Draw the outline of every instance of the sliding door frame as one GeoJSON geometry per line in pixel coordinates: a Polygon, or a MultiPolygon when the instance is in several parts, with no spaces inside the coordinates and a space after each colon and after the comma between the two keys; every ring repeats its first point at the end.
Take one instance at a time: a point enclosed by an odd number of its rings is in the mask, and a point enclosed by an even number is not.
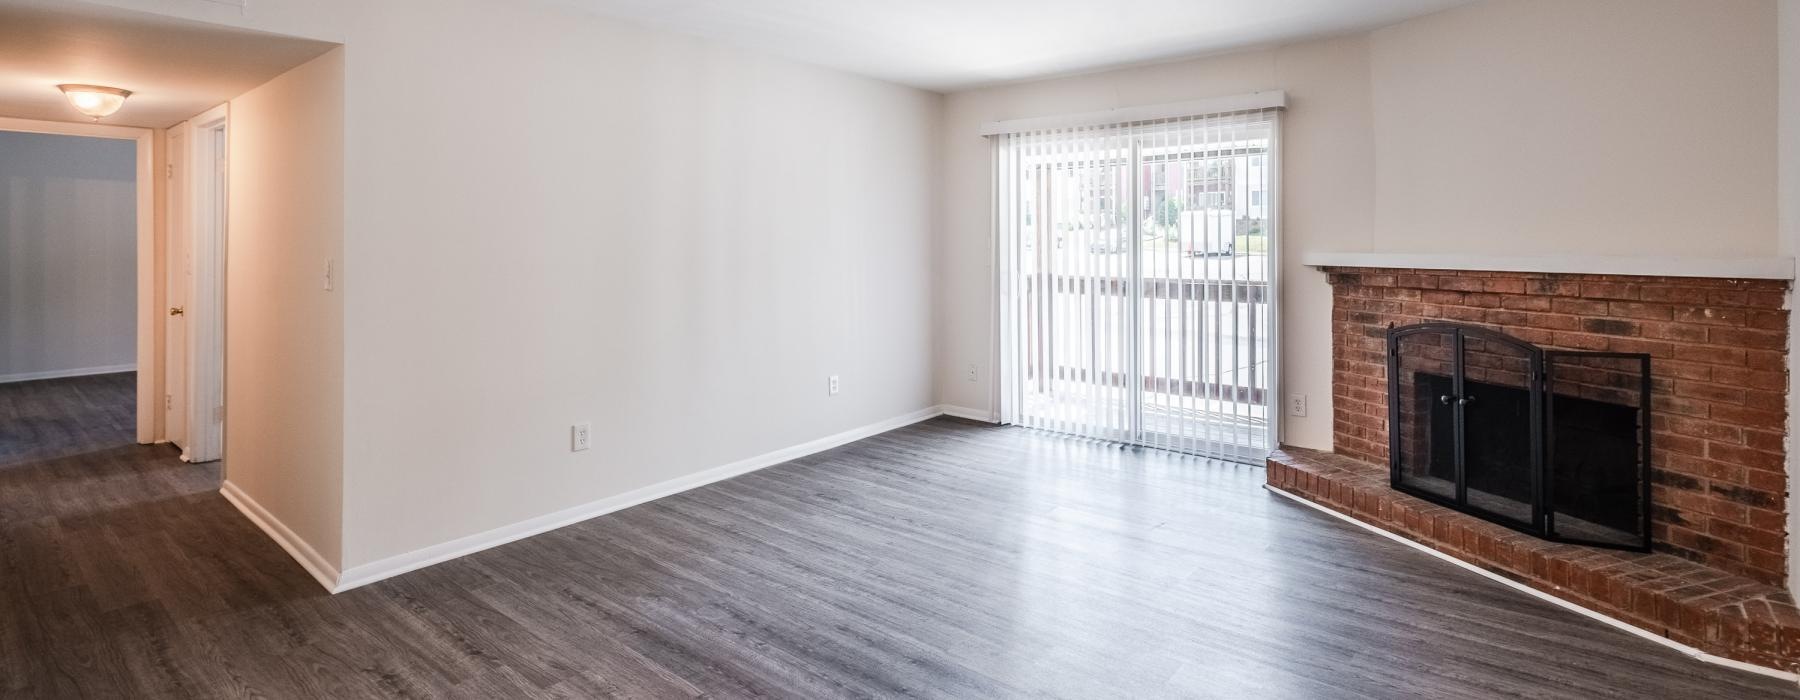
{"type": "MultiPolygon", "coordinates": [[[[1005,131],[991,131],[990,148],[990,203],[993,304],[990,308],[989,366],[997,368],[995,380],[988,383],[997,423],[1017,424],[1020,407],[1015,404],[1020,398],[1016,304],[1020,294],[1018,269],[1020,250],[1015,222],[1019,156],[1016,142],[1005,131]]],[[[1264,331],[1267,350],[1266,427],[1270,451],[1280,447],[1285,433],[1286,406],[1283,397],[1283,331],[1282,294],[1284,236],[1281,227],[1283,194],[1282,169],[1283,116],[1277,109],[1270,119],[1270,142],[1264,153],[1267,171],[1267,271],[1266,294],[1269,319],[1264,331]]],[[[1142,293],[1142,218],[1135,209],[1141,202],[1143,152],[1140,138],[1134,133],[1131,137],[1131,164],[1130,269],[1128,298],[1132,299],[1129,323],[1131,337],[1137,338],[1142,325],[1137,301],[1142,293]]],[[[1143,446],[1143,395],[1141,354],[1134,340],[1130,360],[1131,392],[1130,443],[1143,446]]],[[[1220,458],[1251,462],[1258,456],[1249,452],[1212,455],[1220,458]]]]}

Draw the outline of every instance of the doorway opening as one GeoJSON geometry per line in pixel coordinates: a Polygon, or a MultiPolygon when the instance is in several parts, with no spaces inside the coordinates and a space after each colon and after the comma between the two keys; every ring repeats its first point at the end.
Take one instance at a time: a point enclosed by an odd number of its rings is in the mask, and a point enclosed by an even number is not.
{"type": "Polygon", "coordinates": [[[140,128],[0,118],[0,167],[9,186],[1,191],[0,248],[4,248],[5,282],[0,288],[0,384],[124,374],[104,383],[116,402],[129,394],[130,418],[121,417],[136,443],[149,443],[158,440],[156,341],[161,329],[157,316],[155,214],[153,170],[154,131],[140,128]]]}

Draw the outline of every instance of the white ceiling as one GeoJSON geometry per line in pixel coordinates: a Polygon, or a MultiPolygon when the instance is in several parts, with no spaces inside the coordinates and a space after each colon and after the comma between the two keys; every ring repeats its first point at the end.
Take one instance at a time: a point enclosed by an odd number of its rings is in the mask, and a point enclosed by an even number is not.
{"type": "Polygon", "coordinates": [[[0,116],[57,121],[88,121],[69,105],[55,86],[62,83],[85,83],[120,87],[134,92],[119,112],[102,120],[105,124],[164,128],[229,100],[332,48],[331,44],[189,22],[62,0],[0,0],[0,116]]]}
{"type": "Polygon", "coordinates": [[[554,0],[564,4],[666,30],[712,38],[777,55],[932,90],[943,91],[1199,55],[1373,28],[1470,2],[1458,0],[554,0]]]}

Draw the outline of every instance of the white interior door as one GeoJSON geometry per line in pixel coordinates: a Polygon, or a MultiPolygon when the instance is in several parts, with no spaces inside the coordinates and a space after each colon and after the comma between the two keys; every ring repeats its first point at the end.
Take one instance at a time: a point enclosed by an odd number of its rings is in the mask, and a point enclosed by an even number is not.
{"type": "Polygon", "coordinates": [[[191,238],[192,228],[188,211],[188,126],[184,122],[168,131],[168,220],[166,246],[166,300],[164,391],[165,438],[185,450],[188,444],[188,339],[189,335],[186,310],[192,285],[193,268],[191,238]]]}

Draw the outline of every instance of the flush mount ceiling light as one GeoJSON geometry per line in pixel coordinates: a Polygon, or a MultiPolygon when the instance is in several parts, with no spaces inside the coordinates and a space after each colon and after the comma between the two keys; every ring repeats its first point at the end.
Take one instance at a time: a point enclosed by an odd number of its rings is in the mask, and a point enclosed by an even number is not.
{"type": "Polygon", "coordinates": [[[129,90],[110,87],[78,84],[63,84],[58,86],[72,105],[80,112],[91,117],[96,121],[114,113],[122,106],[126,98],[132,94],[129,90]]]}

